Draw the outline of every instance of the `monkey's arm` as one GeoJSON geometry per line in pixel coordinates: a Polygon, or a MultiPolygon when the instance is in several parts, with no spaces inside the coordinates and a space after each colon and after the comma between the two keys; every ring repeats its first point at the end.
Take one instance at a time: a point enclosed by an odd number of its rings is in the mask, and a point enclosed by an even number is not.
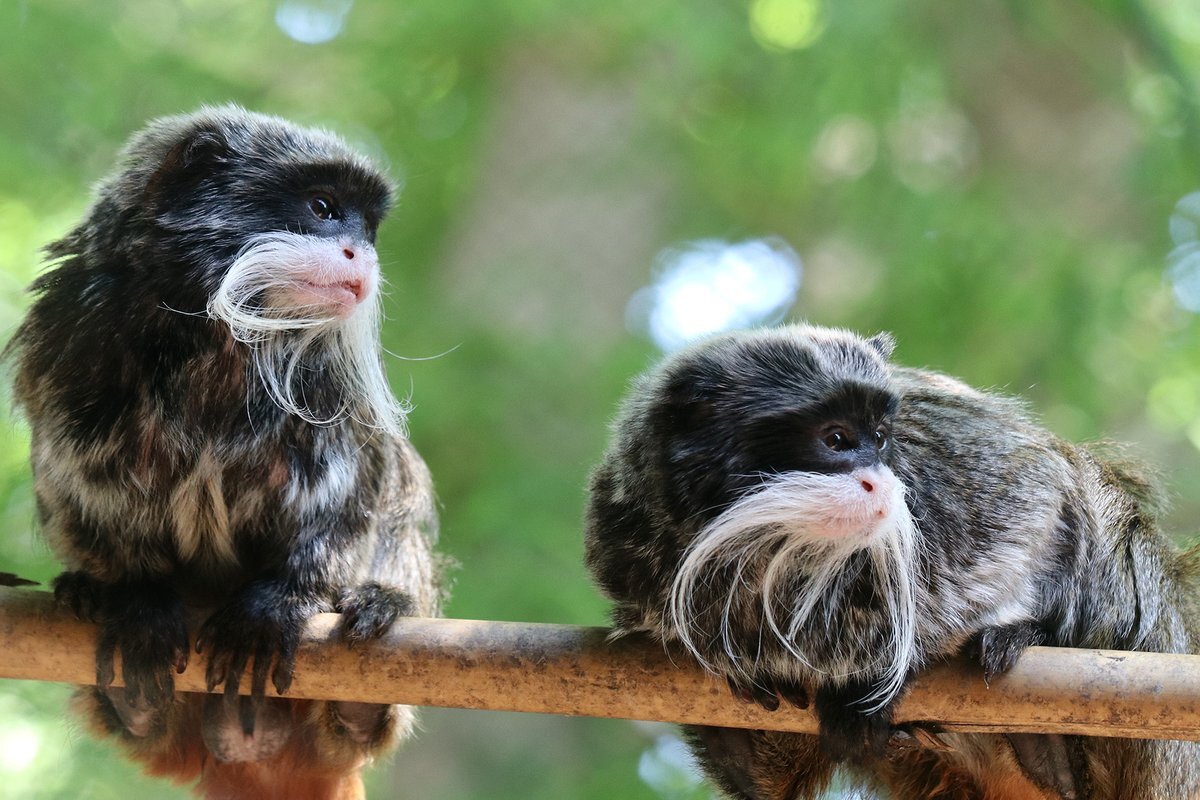
{"type": "Polygon", "coordinates": [[[349,644],[353,645],[379,637],[402,615],[437,616],[441,598],[431,549],[437,536],[437,520],[431,478],[426,466],[410,443],[403,439],[395,439],[390,453],[392,460],[378,514],[379,522],[363,546],[363,567],[354,584],[341,588],[334,607],[343,616],[343,634],[349,644]]]}

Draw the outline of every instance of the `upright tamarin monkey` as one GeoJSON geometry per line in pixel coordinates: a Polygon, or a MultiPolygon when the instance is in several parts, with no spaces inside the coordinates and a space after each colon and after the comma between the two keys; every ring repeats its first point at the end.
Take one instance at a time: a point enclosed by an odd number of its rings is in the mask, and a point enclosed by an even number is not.
{"type": "Polygon", "coordinates": [[[54,266],[32,285],[36,299],[8,349],[16,361],[15,396],[30,425],[39,524],[67,570],[53,582],[57,599],[100,625],[96,687],[80,690],[75,703],[95,731],[116,737],[151,773],[194,782],[205,797],[348,798],[361,796],[360,766],[413,728],[410,708],[346,702],[311,702],[264,698],[267,679],[286,693],[302,626],[316,612],[341,611],[344,639],[351,644],[379,637],[400,614],[436,615],[439,599],[431,550],[437,523],[427,468],[402,434],[403,408],[392,396],[380,361],[377,229],[391,202],[391,185],[377,168],[332,134],[228,106],[153,121],[131,138],[82,223],[48,248],[54,266]],[[175,695],[172,675],[184,668],[193,649],[208,656],[207,681],[223,695],[175,695]],[[195,640],[190,642],[184,608],[207,614],[195,640]],[[120,654],[125,688],[112,688],[116,653],[120,654]],[[244,680],[253,693],[238,699],[244,680]]]}
{"type": "Polygon", "coordinates": [[[1153,489],[1136,467],[1056,438],[1036,424],[1015,400],[977,391],[947,376],[891,365],[892,340],[815,327],[797,326],[721,336],[670,357],[636,383],[616,423],[614,443],[592,478],[587,537],[587,561],[601,588],[615,601],[614,620],[621,631],[645,630],[684,648],[709,669],[727,678],[735,694],[774,710],[782,701],[815,707],[821,728],[817,736],[697,727],[688,731],[694,749],[713,780],[733,797],[755,800],[794,800],[819,796],[839,763],[859,782],[897,800],[1067,798],[1103,800],[1195,797],[1200,790],[1200,744],[1050,735],[946,735],[948,749],[919,747],[892,727],[892,709],[913,672],[965,650],[992,675],[1003,671],[1031,644],[1189,653],[1197,649],[1196,558],[1176,551],[1160,531],[1153,489]]]}

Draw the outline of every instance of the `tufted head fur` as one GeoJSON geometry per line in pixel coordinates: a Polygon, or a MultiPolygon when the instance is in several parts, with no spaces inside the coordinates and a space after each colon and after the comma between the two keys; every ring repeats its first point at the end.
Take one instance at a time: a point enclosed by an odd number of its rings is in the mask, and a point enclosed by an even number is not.
{"type": "MultiPolygon", "coordinates": [[[[169,353],[148,368],[171,371],[202,351],[224,351],[234,363],[224,373],[249,377],[266,398],[290,414],[320,425],[348,417],[392,433],[399,432],[404,412],[388,388],[378,347],[379,299],[375,233],[391,202],[392,188],[385,175],[335,135],[229,105],[154,120],[129,140],[113,174],[99,183],[92,206],[82,223],[47,250],[59,262],[32,286],[39,300],[12,342],[27,368],[18,380],[18,400],[29,405],[48,384],[91,395],[115,378],[100,371],[118,369],[105,341],[121,341],[138,356],[137,342],[154,339],[153,349],[169,353]],[[333,217],[320,219],[307,206],[317,196],[337,199],[333,217]]],[[[111,393],[94,401],[97,418],[83,423],[100,430],[112,422],[111,393]]],[[[239,403],[247,399],[242,386],[231,386],[239,403]]]]}

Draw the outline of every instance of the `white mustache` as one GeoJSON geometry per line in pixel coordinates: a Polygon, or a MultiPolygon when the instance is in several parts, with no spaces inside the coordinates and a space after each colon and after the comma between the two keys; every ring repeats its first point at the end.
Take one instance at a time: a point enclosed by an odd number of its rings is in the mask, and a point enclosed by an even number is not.
{"type": "Polygon", "coordinates": [[[379,341],[381,310],[378,292],[368,298],[345,320],[324,309],[275,307],[269,302],[272,294],[293,286],[322,254],[315,251],[328,245],[312,237],[280,231],[255,236],[232,263],[207,308],[209,316],[227,323],[236,339],[250,346],[258,376],[274,402],[284,410],[316,425],[329,425],[349,417],[390,434],[400,435],[408,408],[393,396],[382,362],[379,341]],[[303,395],[300,372],[310,368],[304,357],[320,353],[319,367],[343,390],[339,408],[323,416],[309,407],[303,395]]]}
{"type": "Polygon", "coordinates": [[[683,645],[706,667],[714,669],[695,641],[712,638],[713,631],[702,631],[695,599],[700,588],[707,588],[714,575],[730,567],[734,573],[724,600],[719,635],[729,663],[746,670],[733,642],[730,615],[736,600],[746,592],[758,593],[769,634],[807,669],[839,681],[858,672],[882,672],[884,679],[878,691],[869,698],[879,707],[898,694],[915,656],[914,548],[918,531],[904,500],[905,487],[887,467],[879,466],[836,475],[794,471],[771,477],[761,488],[743,497],[703,528],[688,548],[668,596],[666,622],[683,645]],[[887,618],[886,647],[871,660],[837,673],[822,665],[817,655],[803,651],[797,639],[807,624],[816,623],[814,609],[830,594],[851,557],[865,550],[870,557],[875,589],[883,600],[887,618]],[[757,588],[748,576],[750,565],[768,558],[757,588]],[[786,578],[791,596],[778,597],[775,589],[786,578]],[[785,630],[779,619],[790,619],[785,630]]]}

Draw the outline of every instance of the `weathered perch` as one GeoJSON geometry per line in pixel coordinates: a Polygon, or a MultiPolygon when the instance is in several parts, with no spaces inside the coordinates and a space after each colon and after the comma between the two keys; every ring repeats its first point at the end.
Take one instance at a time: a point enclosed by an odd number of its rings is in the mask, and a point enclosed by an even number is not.
{"type": "MultiPolygon", "coordinates": [[[[679,657],[669,658],[657,643],[640,638],[608,643],[605,629],[559,625],[441,619],[404,619],[378,644],[352,651],[336,640],[337,615],[321,615],[312,621],[297,660],[297,674],[288,696],[619,718],[812,732],[817,728],[811,712],[786,707],[772,713],[734,701],[723,684],[679,657]]],[[[897,715],[900,721],[935,721],[952,730],[1046,732],[1147,738],[1200,740],[1200,657],[1033,647],[1010,673],[985,684],[980,671],[966,664],[943,664],[920,677],[904,700],[897,715]]],[[[59,611],[45,592],[0,588],[0,677],[84,684],[94,683],[94,627],[59,611]]],[[[202,661],[195,656],[185,673],[177,677],[177,688],[186,691],[204,691],[202,661]]]]}

